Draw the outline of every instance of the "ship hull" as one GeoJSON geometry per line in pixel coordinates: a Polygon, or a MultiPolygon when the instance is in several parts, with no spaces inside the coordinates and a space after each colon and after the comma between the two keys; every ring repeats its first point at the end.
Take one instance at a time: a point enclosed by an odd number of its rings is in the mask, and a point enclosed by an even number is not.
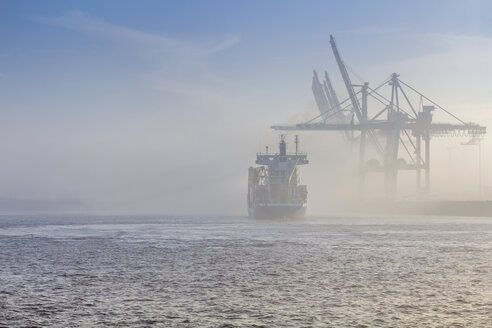
{"type": "Polygon", "coordinates": [[[264,205],[258,205],[248,208],[248,212],[250,217],[258,219],[267,219],[290,218],[304,218],[306,213],[306,204],[268,204],[264,205]]]}

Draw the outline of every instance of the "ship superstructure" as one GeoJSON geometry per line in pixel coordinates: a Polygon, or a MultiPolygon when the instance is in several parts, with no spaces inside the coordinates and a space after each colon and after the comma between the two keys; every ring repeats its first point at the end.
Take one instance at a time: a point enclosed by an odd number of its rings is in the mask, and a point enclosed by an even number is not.
{"type": "Polygon", "coordinates": [[[307,189],[306,185],[300,185],[297,168],[300,165],[308,164],[307,154],[298,152],[299,141],[297,135],[295,138],[295,153],[291,154],[287,154],[287,145],[285,141],[285,136],[280,136],[279,153],[269,154],[267,149],[266,153],[258,153],[257,158],[255,163],[261,166],[249,168],[248,185],[248,196],[247,200],[249,217],[258,218],[300,218],[305,217],[307,201],[307,189]]]}

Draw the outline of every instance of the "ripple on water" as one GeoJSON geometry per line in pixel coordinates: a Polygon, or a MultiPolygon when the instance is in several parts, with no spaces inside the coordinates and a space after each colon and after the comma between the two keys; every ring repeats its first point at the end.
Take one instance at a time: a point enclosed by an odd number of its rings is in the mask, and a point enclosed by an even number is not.
{"type": "Polygon", "coordinates": [[[492,295],[491,223],[485,220],[467,221],[446,221],[418,219],[400,222],[365,223],[359,219],[309,219],[299,222],[273,222],[253,221],[243,218],[75,218],[47,218],[30,219],[21,226],[17,220],[0,218],[0,326],[45,326],[102,327],[114,325],[142,327],[193,327],[197,326],[222,327],[289,327],[309,326],[332,327],[394,327],[451,326],[484,327],[489,326],[492,295]]]}

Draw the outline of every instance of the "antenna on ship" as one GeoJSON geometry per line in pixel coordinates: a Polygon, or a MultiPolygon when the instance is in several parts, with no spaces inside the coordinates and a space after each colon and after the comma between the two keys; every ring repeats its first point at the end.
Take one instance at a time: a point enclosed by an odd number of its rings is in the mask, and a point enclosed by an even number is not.
{"type": "Polygon", "coordinates": [[[299,142],[298,135],[295,135],[295,155],[298,155],[298,148],[299,142]]]}

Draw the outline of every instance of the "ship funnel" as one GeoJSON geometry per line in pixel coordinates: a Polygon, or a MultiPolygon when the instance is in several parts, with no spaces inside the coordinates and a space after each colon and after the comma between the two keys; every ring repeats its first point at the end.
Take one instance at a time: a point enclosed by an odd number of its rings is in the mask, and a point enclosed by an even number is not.
{"type": "Polygon", "coordinates": [[[282,156],[286,156],[286,144],[284,136],[281,136],[280,144],[279,145],[280,155],[282,156]]]}

